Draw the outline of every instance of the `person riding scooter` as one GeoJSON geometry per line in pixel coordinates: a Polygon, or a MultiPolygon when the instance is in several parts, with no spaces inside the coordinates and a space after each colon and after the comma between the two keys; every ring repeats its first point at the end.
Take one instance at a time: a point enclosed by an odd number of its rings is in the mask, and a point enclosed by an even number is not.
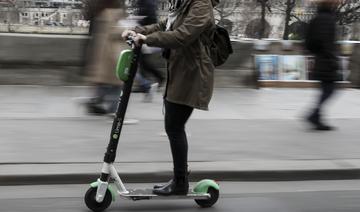
{"type": "Polygon", "coordinates": [[[170,0],[170,12],[167,19],[156,24],[145,26],[139,26],[132,30],[127,30],[122,34],[123,38],[134,35],[134,39],[137,44],[143,43],[151,46],[164,48],[163,56],[167,59],[167,82],[164,95],[165,115],[165,129],[169,139],[172,153],[174,169],[174,177],[167,184],[154,187],[153,193],[159,195],[186,195],[189,189],[188,172],[188,148],[187,137],[185,131],[185,125],[192,113],[193,109],[208,110],[208,106],[213,93],[214,73],[214,67],[206,46],[203,37],[211,37],[214,31],[215,25],[215,20],[213,12],[213,8],[219,0],[170,0]]]}

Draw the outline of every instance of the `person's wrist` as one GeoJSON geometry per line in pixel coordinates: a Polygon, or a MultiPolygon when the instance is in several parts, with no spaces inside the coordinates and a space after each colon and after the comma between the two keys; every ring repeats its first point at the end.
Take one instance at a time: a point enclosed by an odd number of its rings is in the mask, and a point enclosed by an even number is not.
{"type": "Polygon", "coordinates": [[[142,44],[143,42],[144,44],[147,39],[147,36],[146,36],[142,34],[138,34],[138,39],[141,40],[142,44]]]}

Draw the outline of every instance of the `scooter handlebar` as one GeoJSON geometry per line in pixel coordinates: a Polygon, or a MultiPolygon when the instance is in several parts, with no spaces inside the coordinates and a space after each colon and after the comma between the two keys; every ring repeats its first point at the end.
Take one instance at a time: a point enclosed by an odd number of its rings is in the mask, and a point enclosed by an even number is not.
{"type": "Polygon", "coordinates": [[[134,36],[130,35],[128,37],[127,35],[126,42],[127,44],[131,46],[134,44],[135,44],[134,38],[136,38],[134,36]]]}
{"type": "Polygon", "coordinates": [[[130,46],[134,48],[135,46],[141,48],[141,47],[143,43],[143,42],[141,39],[138,45],[136,45],[134,40],[135,38],[136,37],[132,35],[128,35],[130,36],[127,36],[126,41],[126,43],[130,46]]]}

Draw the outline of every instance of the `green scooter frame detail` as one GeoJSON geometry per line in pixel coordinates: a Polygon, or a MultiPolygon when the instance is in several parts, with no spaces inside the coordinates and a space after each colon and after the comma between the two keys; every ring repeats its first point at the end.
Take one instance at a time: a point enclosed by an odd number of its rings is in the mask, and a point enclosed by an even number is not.
{"type": "Polygon", "coordinates": [[[116,71],[115,70],[117,78],[125,82],[129,79],[129,73],[131,66],[131,64],[134,54],[132,50],[128,49],[129,50],[123,50],[120,55],[117,62],[116,71]]]}
{"type": "Polygon", "coordinates": [[[220,189],[219,185],[213,180],[205,179],[203,180],[202,180],[196,184],[193,190],[196,193],[207,193],[209,187],[211,187],[217,190],[221,190],[220,189]]]}
{"type": "MultiPolygon", "coordinates": [[[[110,184],[107,189],[110,191],[112,197],[112,201],[115,201],[116,195],[115,188],[113,188],[110,184]]],[[[99,187],[98,186],[98,182],[96,181],[92,183],[91,182],[90,187],[95,188],[99,187]]]]}

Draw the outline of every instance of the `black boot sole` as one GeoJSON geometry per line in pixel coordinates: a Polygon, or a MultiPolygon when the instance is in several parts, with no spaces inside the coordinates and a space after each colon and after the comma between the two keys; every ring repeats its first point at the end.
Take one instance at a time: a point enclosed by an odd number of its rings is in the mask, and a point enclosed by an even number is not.
{"type": "Polygon", "coordinates": [[[157,192],[155,188],[153,191],[153,195],[154,194],[161,196],[170,196],[179,195],[184,196],[188,194],[188,190],[184,191],[176,191],[168,193],[157,192]]]}

